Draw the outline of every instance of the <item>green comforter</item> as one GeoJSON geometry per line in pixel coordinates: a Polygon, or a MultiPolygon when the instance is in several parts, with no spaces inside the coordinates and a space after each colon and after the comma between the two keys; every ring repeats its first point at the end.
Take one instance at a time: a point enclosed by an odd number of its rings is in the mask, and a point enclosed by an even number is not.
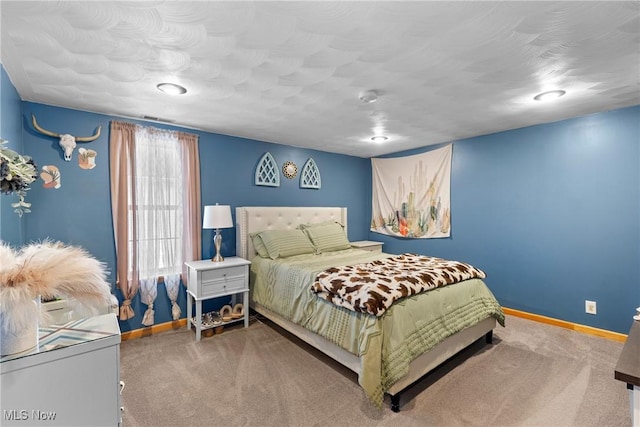
{"type": "Polygon", "coordinates": [[[382,404],[384,391],[409,372],[409,365],[417,356],[428,351],[444,339],[491,316],[504,326],[504,315],[499,304],[482,280],[472,279],[405,298],[398,301],[380,318],[368,314],[358,313],[332,304],[312,294],[311,287],[318,273],[332,266],[352,265],[389,257],[393,255],[352,249],[313,255],[301,255],[275,260],[257,257],[252,260],[251,270],[252,276],[251,296],[252,300],[292,322],[300,325],[361,358],[359,382],[370,400],[378,406],[382,404]]]}

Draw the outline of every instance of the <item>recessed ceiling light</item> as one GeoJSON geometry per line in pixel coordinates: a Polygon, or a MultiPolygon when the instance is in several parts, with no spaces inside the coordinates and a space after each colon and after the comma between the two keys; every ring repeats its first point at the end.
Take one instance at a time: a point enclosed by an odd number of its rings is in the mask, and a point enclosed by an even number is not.
{"type": "Polygon", "coordinates": [[[379,135],[377,136],[373,136],[371,139],[372,141],[377,142],[382,142],[388,140],[388,137],[379,135]]]}
{"type": "Polygon", "coordinates": [[[360,94],[359,99],[364,103],[372,103],[376,101],[378,97],[378,95],[377,91],[373,90],[369,90],[360,94]]]}
{"type": "Polygon", "coordinates": [[[186,93],[187,91],[185,87],[172,83],[161,83],[157,85],[157,89],[167,94],[172,95],[180,95],[186,93]]]}
{"type": "Polygon", "coordinates": [[[566,94],[566,91],[562,90],[552,90],[554,91],[550,91],[544,92],[539,94],[534,97],[534,100],[541,101],[546,101],[556,99],[566,94]]]}

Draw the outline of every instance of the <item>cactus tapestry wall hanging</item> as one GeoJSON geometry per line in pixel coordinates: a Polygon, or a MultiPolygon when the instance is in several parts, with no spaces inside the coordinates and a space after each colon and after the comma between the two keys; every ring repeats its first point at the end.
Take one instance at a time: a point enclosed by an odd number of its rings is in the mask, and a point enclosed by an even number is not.
{"type": "Polygon", "coordinates": [[[416,155],[394,158],[372,158],[372,210],[371,231],[406,238],[436,238],[449,237],[451,225],[450,198],[450,185],[452,145],[450,144],[442,148],[416,155]]]}

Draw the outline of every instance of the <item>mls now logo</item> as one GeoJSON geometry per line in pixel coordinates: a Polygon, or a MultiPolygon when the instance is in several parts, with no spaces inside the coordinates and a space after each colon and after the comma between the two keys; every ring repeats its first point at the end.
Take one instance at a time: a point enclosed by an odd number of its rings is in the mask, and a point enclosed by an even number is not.
{"type": "Polygon", "coordinates": [[[56,412],[49,412],[37,410],[33,410],[32,413],[32,419],[40,421],[45,420],[50,420],[48,421],[54,420],[56,416],[56,412]]]}
{"type": "Polygon", "coordinates": [[[29,411],[27,410],[21,410],[13,409],[11,410],[3,410],[3,419],[6,421],[22,421],[31,419],[38,421],[53,421],[56,417],[56,412],[51,412],[36,410],[29,411]]]}
{"type": "Polygon", "coordinates": [[[17,421],[24,420],[28,420],[29,418],[29,412],[26,410],[18,410],[14,409],[12,410],[4,410],[3,413],[3,419],[9,421],[15,420],[17,421]]]}

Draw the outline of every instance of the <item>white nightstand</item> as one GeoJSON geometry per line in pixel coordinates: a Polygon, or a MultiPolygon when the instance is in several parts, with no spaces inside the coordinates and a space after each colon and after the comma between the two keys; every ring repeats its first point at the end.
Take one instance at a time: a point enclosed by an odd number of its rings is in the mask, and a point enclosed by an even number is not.
{"type": "MultiPolygon", "coordinates": [[[[184,263],[188,268],[187,307],[187,328],[190,329],[193,324],[196,328],[196,341],[201,340],[202,322],[202,300],[232,295],[232,304],[236,304],[236,294],[243,294],[242,302],[244,307],[244,327],[249,327],[249,269],[250,261],[237,257],[229,257],[220,262],[214,262],[210,260],[190,261],[184,263]],[[196,306],[195,321],[192,317],[192,305],[195,299],[196,306]]],[[[242,320],[242,318],[226,322],[222,325],[242,320]]]]}
{"type": "Polygon", "coordinates": [[[382,252],[382,248],[383,242],[372,241],[368,241],[364,240],[366,241],[357,241],[351,242],[351,246],[354,248],[365,250],[373,252],[382,252]]]}

